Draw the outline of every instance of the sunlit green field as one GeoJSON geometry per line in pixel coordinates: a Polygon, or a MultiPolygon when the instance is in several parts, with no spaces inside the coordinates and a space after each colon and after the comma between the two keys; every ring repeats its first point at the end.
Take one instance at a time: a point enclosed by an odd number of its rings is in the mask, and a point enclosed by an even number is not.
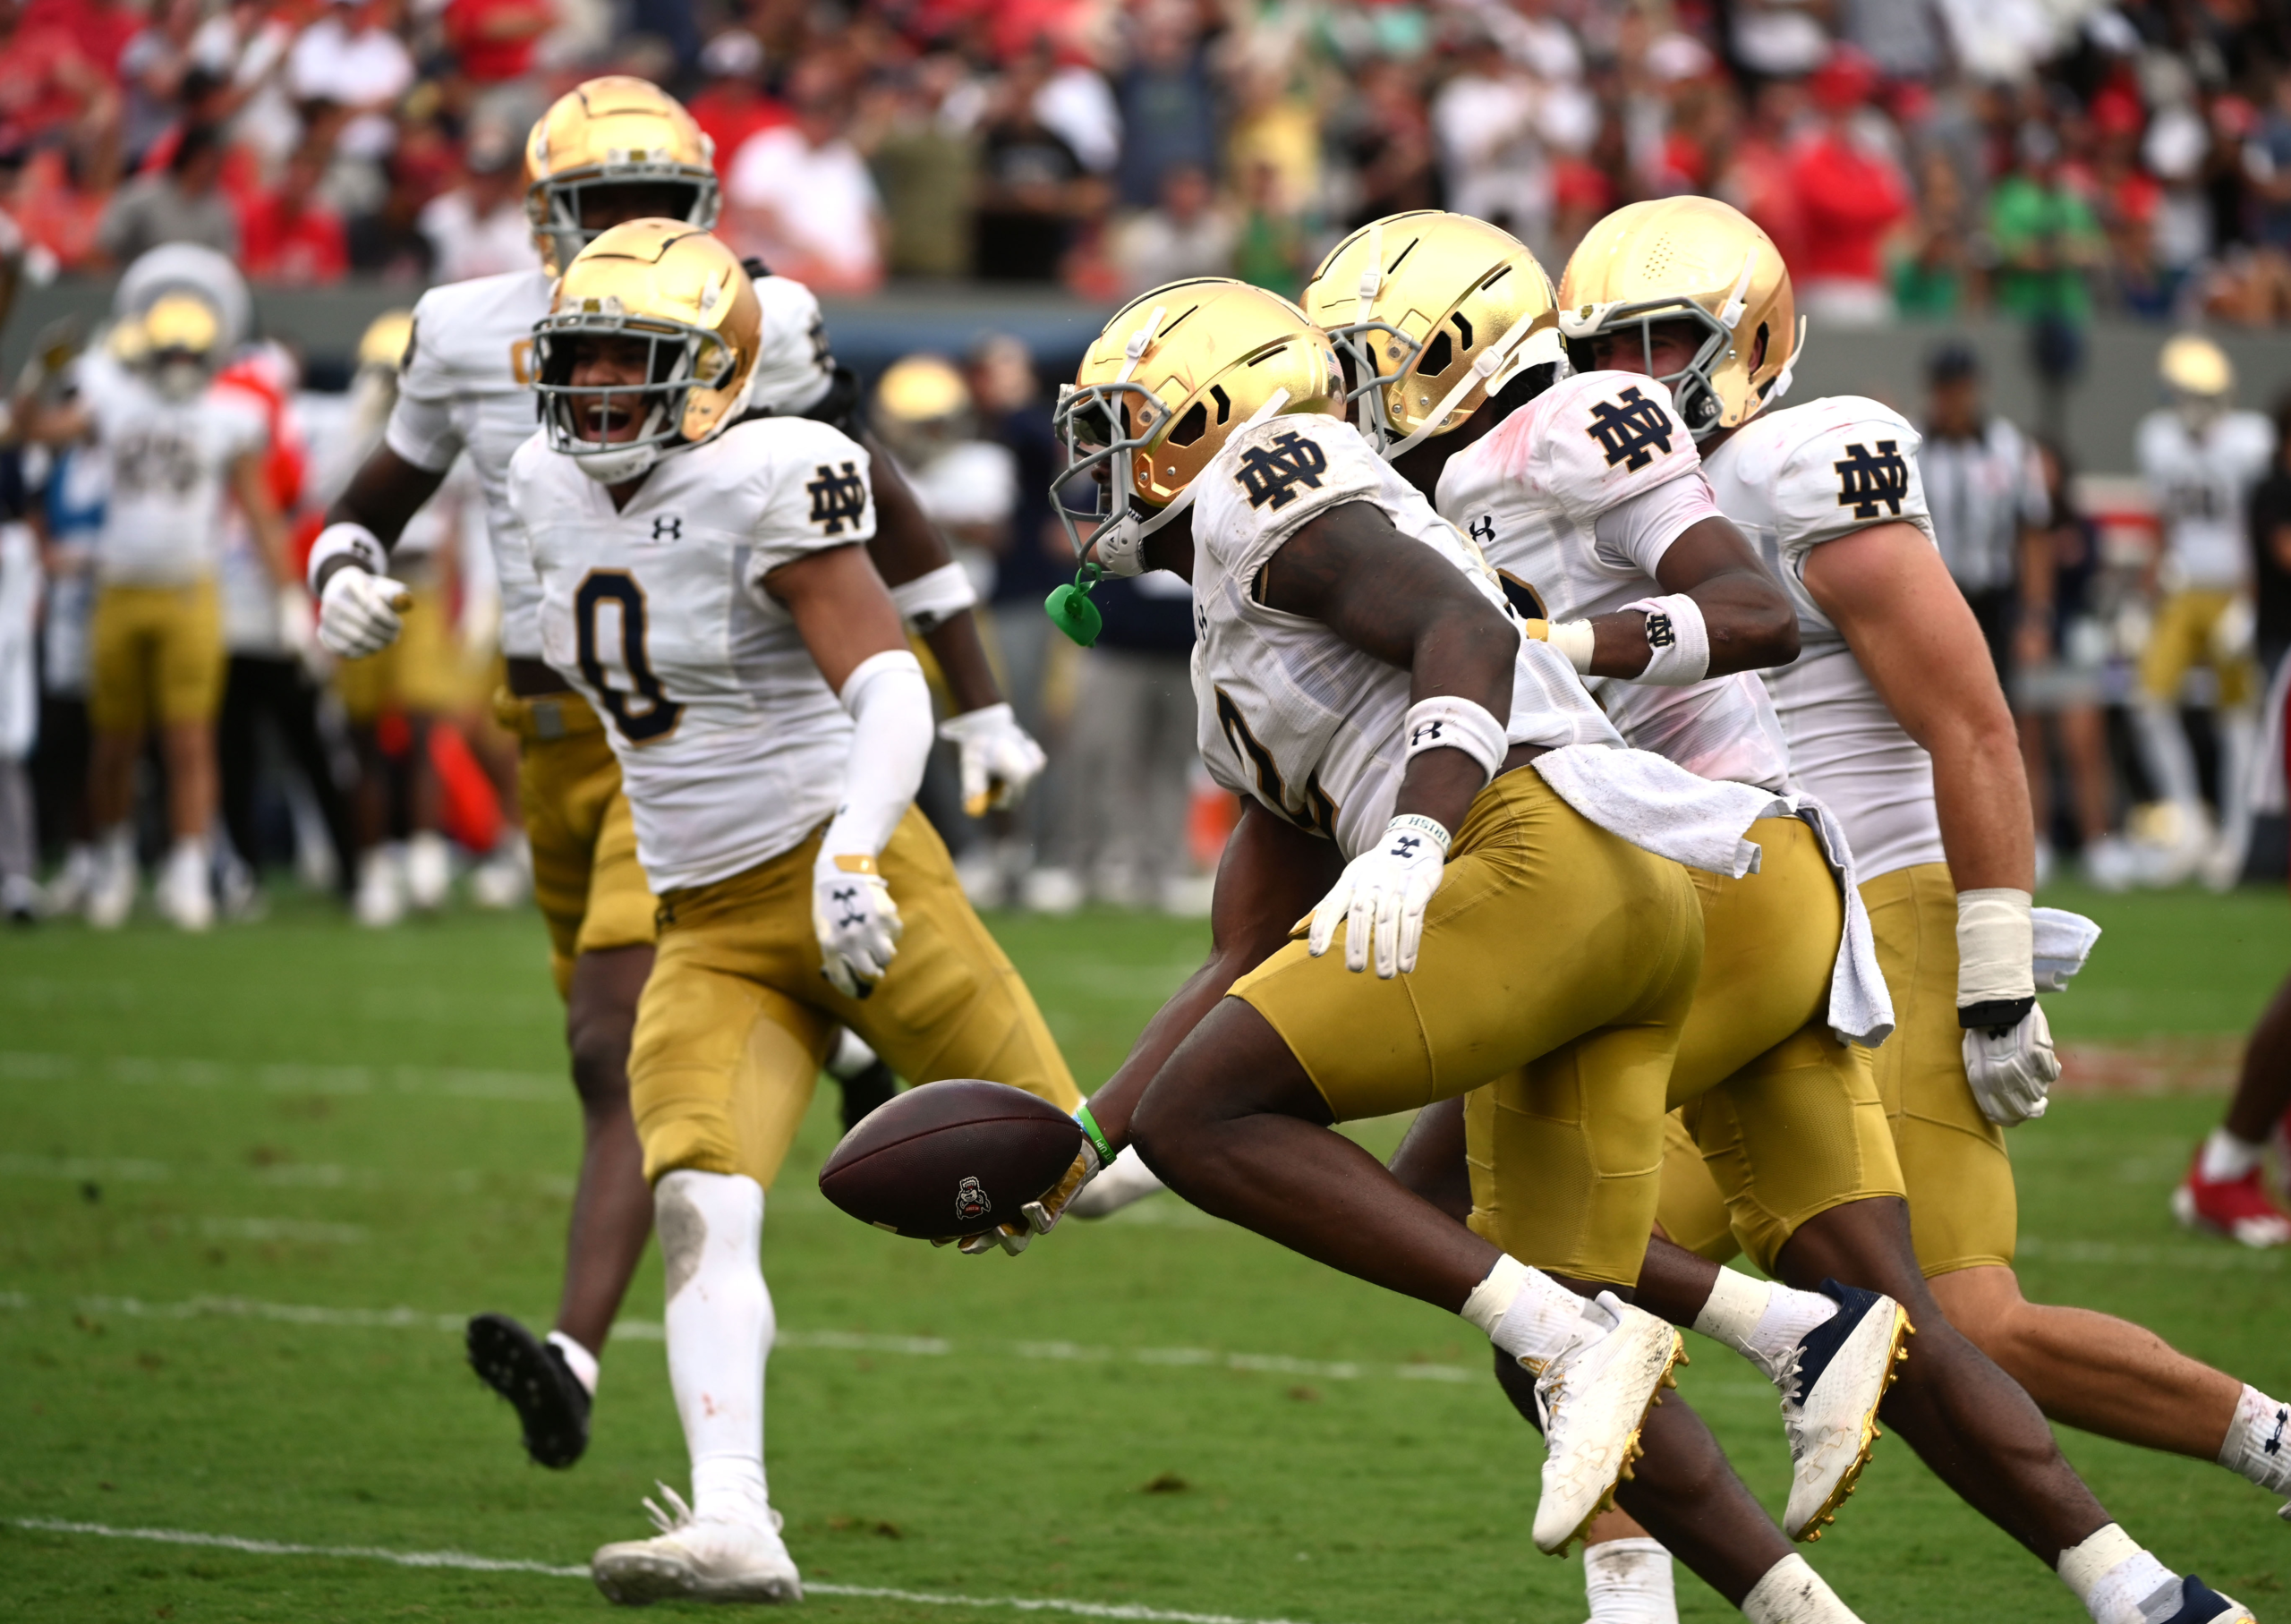
{"type": "MultiPolygon", "coordinates": [[[[458,1323],[485,1307],[545,1322],[554,1299],[577,1130],[536,920],[465,914],[376,936],[291,901],[269,923],[188,940],[150,926],[101,939],[68,926],[0,939],[0,1616],[52,1620],[599,1618],[607,1609],[583,1571],[594,1544],[649,1532],[639,1503],[657,1477],[681,1484],[684,1462],[658,1339],[659,1272],[648,1264],[607,1359],[593,1446],[576,1470],[551,1475],[524,1463],[512,1416],[461,1364],[458,1323]],[[225,1538],[241,1546],[119,1537],[130,1530],[225,1538]],[[456,1566],[388,1559],[457,1552],[456,1566]]],[[[771,1483],[818,1614],[854,1621],[1017,1617],[1015,1601],[1072,1603],[1060,1615],[1405,1624],[1580,1620],[1580,1567],[1537,1556],[1527,1536],[1540,1449],[1486,1379],[1485,1344],[1461,1322],[1340,1278],[1163,1197],[1100,1227],[1067,1226],[1021,1258],[965,1259],[866,1230],[824,1205],[813,1178],[836,1132],[826,1092],[769,1206],[764,1250],[783,1334],[769,1378],[771,1483]]],[[[2030,1293],[2124,1312],[2278,1394],[2291,1389],[2285,1263],[2177,1231],[2165,1198],[2216,1098],[2069,1098],[2016,1135],[2030,1293]]],[[[2087,977],[2050,1006],[2064,1042],[2240,1031],[2291,963],[2291,907],[2263,889],[2236,897],[2063,897],[2110,927],[2087,977]]],[[[1869,1620],[2082,1617],[2058,1581],[1951,1499],[1894,1440],[1813,1560],[1869,1620]]],[[[995,922],[1086,1084],[1101,1079],[1204,948],[1202,926],[1097,914],[995,922]]],[[[2291,1607],[2291,1532],[2261,1493],[2216,1469],[2066,1434],[2071,1455],[2136,1536],[2270,1616],[2291,1607]]],[[[1701,1342],[1683,1388],[1777,1509],[1786,1477],[1771,1392],[1741,1363],[1701,1342]]],[[[1734,1615],[1682,1573],[1682,1611],[1699,1620],[1734,1615]]]]}

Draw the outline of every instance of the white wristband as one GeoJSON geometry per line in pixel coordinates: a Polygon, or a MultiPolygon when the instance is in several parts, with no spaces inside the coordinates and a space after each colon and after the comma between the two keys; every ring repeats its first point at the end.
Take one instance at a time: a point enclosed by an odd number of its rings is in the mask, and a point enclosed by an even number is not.
{"type": "Polygon", "coordinates": [[[1956,932],[1959,960],[1956,1004],[1959,1008],[2018,1001],[2034,997],[2030,893],[2007,887],[1959,891],[1956,932]]]}
{"type": "Polygon", "coordinates": [[[1489,780],[1499,771],[1510,745],[1503,725],[1486,709],[1474,701],[1455,695],[1434,695],[1411,705],[1405,717],[1405,758],[1410,761],[1425,751],[1444,748],[1456,749],[1478,762],[1489,780]]]}
{"type": "Polygon", "coordinates": [[[1690,595],[1682,593],[1635,600],[1623,608],[1645,611],[1649,656],[1646,669],[1631,681],[1657,685],[1687,685],[1702,680],[1708,673],[1708,633],[1701,609],[1690,595]]]}
{"type": "Polygon", "coordinates": [[[320,591],[322,566],[339,557],[375,576],[387,573],[388,551],[370,530],[356,523],[342,522],[326,526],[315,540],[307,565],[306,583],[314,595],[320,591]]]}
{"type": "Polygon", "coordinates": [[[1437,847],[1444,860],[1448,854],[1452,843],[1452,837],[1448,829],[1435,820],[1420,814],[1401,814],[1394,816],[1389,822],[1384,832],[1385,838],[1398,834],[1419,836],[1428,839],[1437,847]]]}
{"type": "Polygon", "coordinates": [[[927,633],[956,614],[976,606],[977,597],[967,574],[959,563],[951,562],[890,590],[890,593],[907,628],[918,633],[927,633]]]}
{"type": "Polygon", "coordinates": [[[1596,633],[1588,618],[1563,622],[1554,621],[1547,623],[1546,642],[1565,658],[1579,674],[1588,673],[1594,660],[1596,649],[1596,633]]]}

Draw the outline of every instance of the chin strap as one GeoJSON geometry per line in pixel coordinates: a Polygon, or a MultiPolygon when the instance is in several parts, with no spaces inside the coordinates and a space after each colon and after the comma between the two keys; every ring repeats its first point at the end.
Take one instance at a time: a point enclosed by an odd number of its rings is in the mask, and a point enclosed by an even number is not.
{"type": "Polygon", "coordinates": [[[1795,367],[1805,353],[1809,333],[1809,319],[1802,315],[1799,318],[1799,329],[1792,353],[1761,403],[1761,406],[1781,399],[1785,395],[1793,381],[1795,367]]]}

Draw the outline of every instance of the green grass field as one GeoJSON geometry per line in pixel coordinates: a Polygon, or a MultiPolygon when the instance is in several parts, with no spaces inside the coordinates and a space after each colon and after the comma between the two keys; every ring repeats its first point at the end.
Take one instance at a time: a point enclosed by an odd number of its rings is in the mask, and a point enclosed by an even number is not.
{"type": "MultiPolygon", "coordinates": [[[[545,1323],[554,1299],[576,1129],[537,921],[466,914],[377,936],[292,900],[269,923],[188,940],[149,926],[106,939],[61,926],[0,942],[0,1616],[49,1620],[597,1618],[607,1609],[582,1572],[593,1545],[647,1531],[638,1502],[658,1476],[681,1484],[684,1462],[658,1339],[659,1271],[648,1264],[609,1353],[591,1453],[565,1475],[525,1464],[510,1413],[465,1371],[456,1331],[467,1312],[497,1307],[545,1323]],[[101,1530],[166,1531],[321,1550],[294,1552],[114,1537],[101,1530]],[[509,1566],[408,1566],[380,1555],[444,1552],[509,1566]]],[[[1538,1557],[1527,1538],[1540,1450],[1486,1377],[1486,1349],[1462,1322],[1340,1278],[1163,1197],[1100,1227],[1069,1226],[1021,1258],[969,1260],[868,1231],[824,1205],[813,1178],[836,1132],[824,1093],[769,1207],[764,1250],[783,1334],[771,1365],[768,1435],[772,1488],[819,1615],[850,1622],[1018,1617],[1012,1599],[1083,1603],[1049,1617],[1206,1615],[1333,1624],[1580,1620],[1580,1566],[1538,1557]]],[[[2015,1137],[2030,1294],[2124,1312],[2277,1394],[2291,1389],[2284,1261],[2183,1235],[2165,1200],[2214,1098],[2069,1098],[2015,1137]]],[[[2110,927],[2091,971],[2051,1008],[2063,1040],[2099,1042],[2241,1030],[2291,960],[2291,913],[2277,891],[2059,899],[2110,927]]],[[[1955,1501],[1893,1440],[1813,1560],[1868,1620],[2082,1619],[2058,1582],[1955,1501]]],[[[2259,1492],[2214,1468],[2065,1433],[2066,1448],[2122,1521],[2168,1560],[2273,1613],[2291,1606],[2291,1534],[2259,1492]]],[[[1086,1084],[1100,1080],[1203,948],[1201,926],[1094,914],[995,922],[1086,1084]]],[[[1683,1388],[1777,1510],[1787,1474],[1770,1392],[1743,1364],[1701,1342],[1683,1388]]],[[[1682,1572],[1688,1619],[1735,1616],[1682,1572]]]]}

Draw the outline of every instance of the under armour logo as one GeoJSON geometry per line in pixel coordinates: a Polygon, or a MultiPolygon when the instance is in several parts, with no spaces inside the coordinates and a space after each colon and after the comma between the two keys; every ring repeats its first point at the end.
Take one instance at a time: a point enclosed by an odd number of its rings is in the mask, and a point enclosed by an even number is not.
{"type": "Polygon", "coordinates": [[[1636,472],[1650,463],[1656,452],[1669,453],[1672,448],[1670,420],[1657,403],[1644,396],[1639,386],[1630,386],[1612,400],[1600,402],[1591,408],[1592,425],[1586,433],[1601,446],[1608,467],[1622,464],[1628,472],[1636,472]]]}
{"type": "Polygon", "coordinates": [[[1396,838],[1389,854],[1403,860],[1411,859],[1424,844],[1423,838],[1415,835],[1404,834],[1396,838]]]}
{"type": "Polygon", "coordinates": [[[867,482],[856,473],[855,463],[847,461],[840,464],[840,472],[826,464],[816,465],[816,478],[805,487],[812,500],[809,521],[822,527],[823,535],[843,535],[847,523],[856,528],[867,514],[867,482]]]}
{"type": "Polygon", "coordinates": [[[2287,1426],[2291,1426],[2291,1407],[2279,1407],[2276,1416],[2273,1431],[2261,1446],[2262,1452],[2272,1455],[2280,1453],[2286,1437],[2287,1426]]]}
{"type": "Polygon", "coordinates": [[[1495,530],[1492,514],[1486,514],[1471,520],[1468,525],[1468,532],[1472,540],[1484,548],[1492,546],[1495,540],[1495,530]]]}
{"type": "Polygon", "coordinates": [[[1650,648],[1664,648],[1673,646],[1676,641],[1675,632],[1670,616],[1666,613],[1652,612],[1648,615],[1646,622],[1646,637],[1650,648]]]}
{"type": "Polygon", "coordinates": [[[674,540],[681,540],[681,516],[662,515],[653,518],[652,538],[653,541],[674,540]]]}
{"type": "Polygon", "coordinates": [[[1875,457],[1861,444],[1847,445],[1848,457],[1833,464],[1841,480],[1838,505],[1852,508],[1852,517],[1862,519],[1878,518],[1879,504],[1885,505],[1892,516],[1899,517],[1908,485],[1908,467],[1898,452],[1896,440],[1877,440],[1875,457]]]}
{"type": "Polygon", "coordinates": [[[1299,484],[1318,489],[1327,465],[1325,453],[1317,443],[1290,430],[1274,439],[1269,446],[1247,447],[1240,455],[1238,477],[1253,509],[1268,506],[1276,513],[1294,499],[1299,484]]]}
{"type": "Polygon", "coordinates": [[[842,912],[832,923],[839,930],[864,926],[867,922],[866,913],[856,906],[860,889],[855,886],[847,888],[830,888],[830,899],[842,912]]]}
{"type": "Polygon", "coordinates": [[[1444,737],[1444,721],[1440,719],[1430,719],[1417,726],[1410,733],[1410,743],[1411,748],[1441,741],[1444,737]]]}

